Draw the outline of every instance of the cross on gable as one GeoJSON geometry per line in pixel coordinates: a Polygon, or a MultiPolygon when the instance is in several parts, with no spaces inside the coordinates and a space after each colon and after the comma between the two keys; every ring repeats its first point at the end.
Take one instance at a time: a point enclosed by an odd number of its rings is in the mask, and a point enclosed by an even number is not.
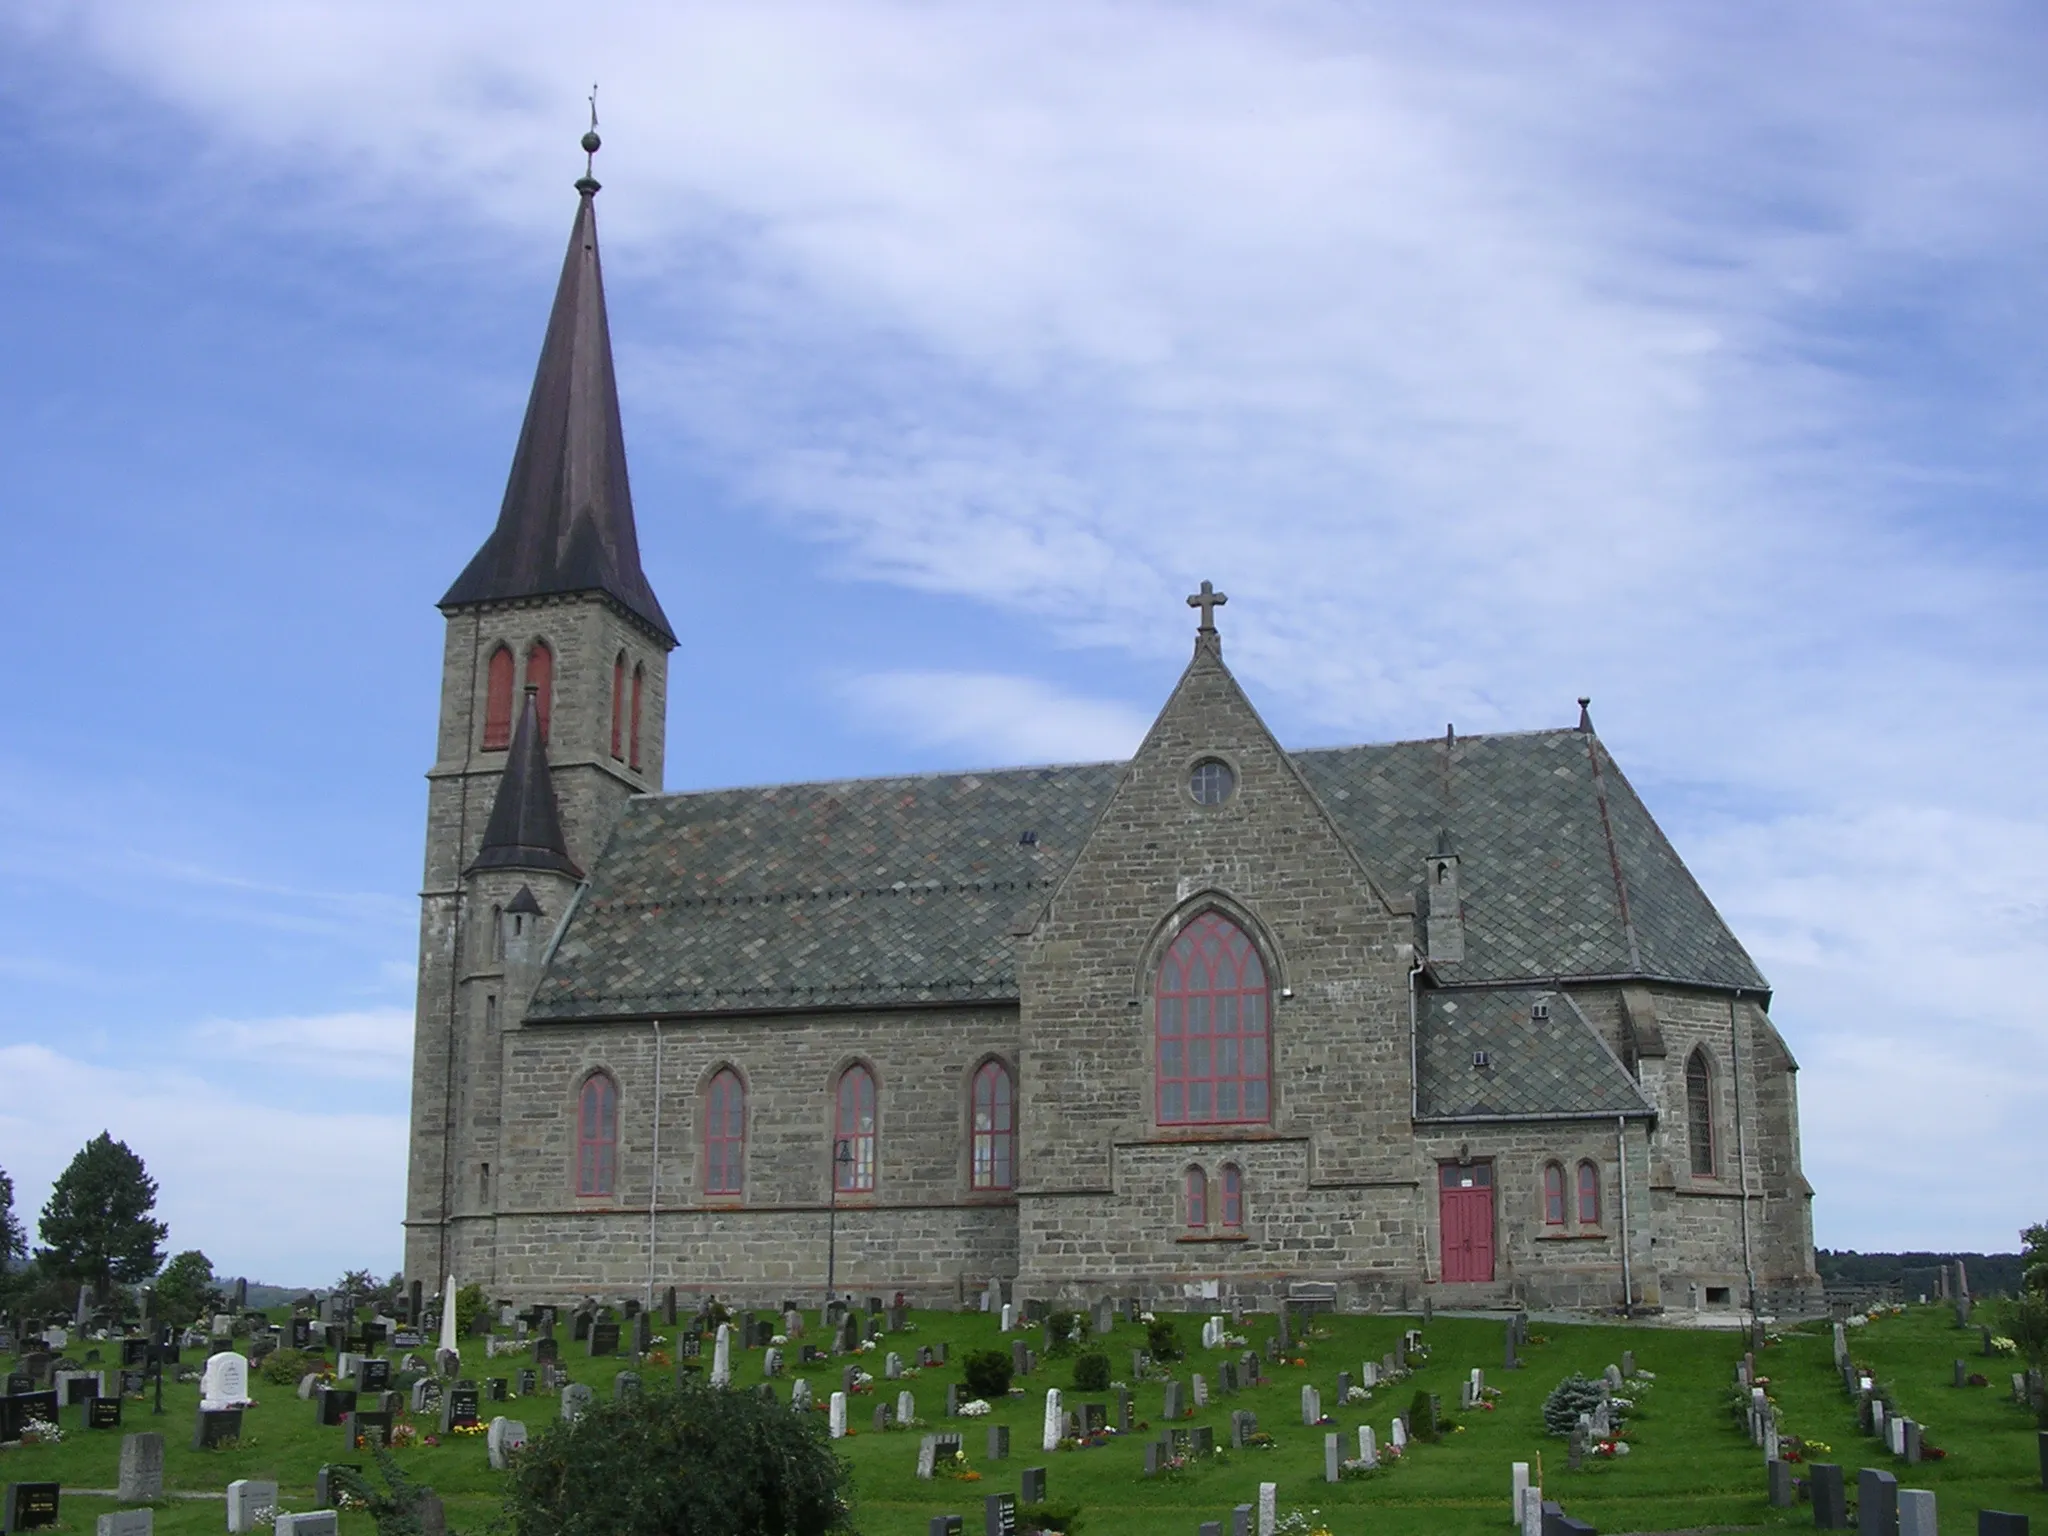
{"type": "Polygon", "coordinates": [[[1215,591],[1210,581],[1204,579],[1198,593],[1189,595],[1186,600],[1188,605],[1201,611],[1200,634],[1215,634],[1214,609],[1227,603],[1227,594],[1215,591]]]}

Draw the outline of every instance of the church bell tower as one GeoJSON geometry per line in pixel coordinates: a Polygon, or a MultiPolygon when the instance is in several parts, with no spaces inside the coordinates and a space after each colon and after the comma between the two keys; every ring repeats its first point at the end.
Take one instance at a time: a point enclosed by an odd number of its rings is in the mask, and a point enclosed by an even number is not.
{"type": "MultiPolygon", "coordinates": [[[[451,1272],[462,1282],[490,1280],[503,1032],[517,1026],[538,975],[538,961],[629,796],[662,788],[667,657],[677,641],[640,565],[594,218],[598,184],[587,165],[562,270],[496,527],[438,604],[446,618],[437,754],[430,772],[414,1056],[404,1274],[432,1291],[451,1272]]],[[[599,147],[594,118],[582,145],[590,157],[599,147]]]]}

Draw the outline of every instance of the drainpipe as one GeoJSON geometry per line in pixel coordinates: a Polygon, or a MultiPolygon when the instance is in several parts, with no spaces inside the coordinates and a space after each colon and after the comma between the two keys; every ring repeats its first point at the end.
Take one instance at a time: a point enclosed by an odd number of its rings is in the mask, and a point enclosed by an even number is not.
{"type": "Polygon", "coordinates": [[[1617,1115],[1617,1153],[1622,1276],[1624,1285],[1623,1317],[1632,1316],[1633,1298],[1628,1197],[1626,1129],[1626,1117],[1617,1115]]]}
{"type": "Polygon", "coordinates": [[[1419,1046],[1417,982],[1426,965],[1425,959],[1408,945],[1411,949],[1412,962],[1407,974],[1408,1006],[1411,1053],[1411,1122],[1419,1120],[1419,1046]]]}
{"type": "Polygon", "coordinates": [[[1749,1166],[1746,1147],[1746,1118],[1744,1113],[1737,1013],[1737,1003],[1743,994],[1738,988],[1730,999],[1728,1007],[1731,1032],[1731,1076],[1734,1089],[1741,1203],[1741,1236],[1752,1324],[1757,1318],[1757,1286],[1752,1254],[1749,1214],[1749,1166]]]}
{"type": "Polygon", "coordinates": [[[651,1021],[654,1046],[654,1088],[649,1201],[648,1212],[648,1264],[645,1303],[647,1310],[652,1311],[656,1269],[656,1220],[660,1158],[662,1059],[661,1021],[657,1018],[651,1021]]]}

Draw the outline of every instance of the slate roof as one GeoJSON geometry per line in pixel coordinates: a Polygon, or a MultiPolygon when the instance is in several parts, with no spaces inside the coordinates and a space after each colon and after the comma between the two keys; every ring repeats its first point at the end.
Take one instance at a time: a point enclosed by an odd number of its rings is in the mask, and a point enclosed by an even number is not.
{"type": "MultiPolygon", "coordinates": [[[[642,796],[629,802],[527,1013],[532,1020],[1016,999],[1016,922],[1034,914],[1073,857],[1123,768],[1118,763],[642,796]]],[[[1425,859],[1447,827],[1459,852],[1466,930],[1465,960],[1434,969],[1444,985],[1640,976],[1710,986],[1764,990],[1766,984],[1591,731],[1566,730],[1458,739],[1399,743],[1302,752],[1294,760],[1385,890],[1420,893],[1425,859]]]]}
{"type": "Polygon", "coordinates": [[[1654,1113],[1634,1081],[1567,995],[1551,989],[1483,989],[1424,992],[1418,1006],[1418,1118],[1459,1120],[1509,1118],[1648,1116],[1654,1113]],[[1486,1053],[1486,1066],[1475,1065],[1476,1052],[1486,1053]],[[1548,1018],[1534,1017],[1539,1006],[1547,1010],[1548,1018]]]}
{"type": "Polygon", "coordinates": [[[607,593],[673,645],[673,632],[640,564],[603,286],[594,211],[595,180],[579,181],[580,199],[497,525],[441,601],[443,609],[485,601],[588,591],[607,593]]]}

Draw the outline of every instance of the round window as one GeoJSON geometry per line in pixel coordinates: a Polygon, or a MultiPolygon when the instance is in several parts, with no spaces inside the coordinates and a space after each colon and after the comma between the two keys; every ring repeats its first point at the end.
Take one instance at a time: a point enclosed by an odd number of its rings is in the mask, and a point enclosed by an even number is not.
{"type": "Polygon", "coordinates": [[[1190,790],[1194,800],[1201,805],[1220,805],[1230,798],[1235,789],[1235,774],[1229,765],[1218,759],[1210,758],[1198,762],[1191,771],[1190,790]]]}

